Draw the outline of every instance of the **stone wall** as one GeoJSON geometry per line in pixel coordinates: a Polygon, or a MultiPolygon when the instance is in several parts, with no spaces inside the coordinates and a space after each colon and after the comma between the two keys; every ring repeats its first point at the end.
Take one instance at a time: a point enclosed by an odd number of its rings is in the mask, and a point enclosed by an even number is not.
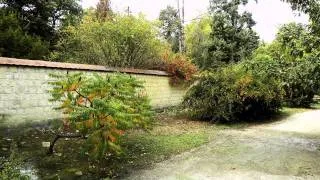
{"type": "Polygon", "coordinates": [[[51,87],[47,84],[51,79],[48,74],[54,73],[81,72],[89,74],[95,72],[103,74],[118,72],[128,73],[140,80],[145,81],[145,90],[151,101],[152,106],[155,108],[161,108],[178,105],[181,101],[186,90],[185,88],[173,87],[169,84],[170,77],[165,72],[159,71],[140,70],[130,69],[121,69],[107,68],[102,66],[82,65],[76,64],[60,63],[41,61],[22,60],[9,58],[0,58],[0,82],[1,86],[0,91],[0,124],[17,125],[23,123],[30,123],[61,118],[62,114],[59,112],[52,109],[56,105],[51,102],[49,102],[50,96],[46,91],[51,87]]]}

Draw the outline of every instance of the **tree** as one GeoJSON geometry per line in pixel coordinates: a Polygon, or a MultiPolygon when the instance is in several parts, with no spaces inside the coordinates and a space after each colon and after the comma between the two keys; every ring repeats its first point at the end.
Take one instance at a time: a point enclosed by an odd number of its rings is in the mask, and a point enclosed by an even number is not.
{"type": "Polygon", "coordinates": [[[198,20],[196,20],[187,25],[185,29],[186,31],[186,42],[187,54],[192,60],[196,65],[201,66],[208,57],[208,49],[210,42],[210,34],[212,33],[211,26],[211,17],[207,16],[206,16],[198,20]]]}
{"type": "Polygon", "coordinates": [[[153,113],[148,99],[143,92],[143,83],[130,76],[121,74],[101,76],[95,73],[91,78],[82,74],[67,74],[66,76],[60,75],[51,75],[57,79],[49,84],[53,86],[50,91],[52,98],[51,100],[59,103],[58,109],[62,110],[66,117],[64,120],[64,126],[72,133],[80,132],[78,134],[70,135],[60,135],[54,140],[50,149],[50,153],[53,153],[53,147],[55,142],[62,137],[82,137],[87,140],[84,149],[92,158],[101,158],[105,157],[107,153],[118,153],[122,151],[119,145],[119,137],[123,135],[126,130],[136,128],[148,128],[152,121],[153,113]]]}
{"type": "Polygon", "coordinates": [[[286,59],[286,60],[290,60],[294,61],[298,58],[302,58],[305,54],[305,42],[303,39],[307,37],[307,32],[305,28],[302,24],[290,23],[291,24],[286,24],[281,26],[277,34],[276,41],[280,44],[280,48],[282,52],[282,54],[287,54],[286,59]]]}
{"type": "Polygon", "coordinates": [[[260,71],[267,71],[275,77],[278,77],[285,92],[284,103],[287,105],[295,107],[309,107],[313,102],[314,95],[319,92],[320,84],[320,80],[319,44],[319,37],[314,35],[309,27],[301,24],[291,23],[281,26],[274,41],[270,44],[264,45],[258,48],[254,54],[251,63],[252,69],[257,69],[260,71]],[[268,58],[268,62],[264,60],[268,58]],[[252,64],[256,64],[253,67],[252,64]]]}
{"type": "Polygon", "coordinates": [[[49,54],[49,43],[42,41],[40,37],[34,35],[30,35],[23,31],[20,25],[18,18],[18,14],[9,11],[5,9],[0,9],[0,56],[20,58],[37,59],[42,59],[49,54]]]}
{"type": "Polygon", "coordinates": [[[1,8],[4,8],[15,12],[19,14],[19,22],[21,27],[23,31],[31,35],[35,35],[40,37],[44,40],[54,44],[57,39],[58,30],[62,27],[79,22],[81,17],[82,9],[79,4],[79,0],[55,0],[45,1],[23,0],[3,0],[1,8]]]}
{"type": "Polygon", "coordinates": [[[160,24],[161,31],[161,35],[171,44],[172,50],[172,51],[177,52],[179,52],[180,49],[179,44],[180,38],[182,31],[182,27],[181,20],[178,13],[178,10],[177,10],[171,6],[167,6],[167,8],[163,10],[161,10],[159,18],[161,25],[160,24]]]}
{"type": "Polygon", "coordinates": [[[277,34],[275,42],[276,40],[281,46],[281,48],[282,54],[286,54],[288,58],[289,55],[291,60],[295,60],[311,54],[319,54],[320,46],[320,37],[319,37],[313,33],[311,29],[307,26],[300,24],[293,23],[289,23],[281,26],[277,34]]]}
{"type": "Polygon", "coordinates": [[[310,19],[315,23],[320,21],[319,17],[320,13],[320,2],[317,0],[282,0],[283,1],[290,3],[293,10],[298,10],[303,12],[309,15],[310,19]]]}
{"type": "MultiPolygon", "coordinates": [[[[291,55],[290,53],[296,51],[286,50],[282,50],[281,44],[277,43],[272,43],[274,44],[264,46],[259,48],[255,53],[253,59],[247,62],[248,68],[249,69],[261,72],[266,72],[272,77],[276,77],[281,83],[282,88],[285,93],[283,101],[287,106],[298,107],[309,107],[313,102],[314,95],[319,92],[320,84],[320,63],[319,58],[312,53],[303,55],[302,58],[300,53],[291,55]]],[[[297,52],[301,52],[299,49],[297,52]]]]}
{"type": "Polygon", "coordinates": [[[251,13],[245,11],[241,15],[238,11],[239,5],[248,3],[246,0],[233,0],[229,2],[228,0],[211,0],[210,8],[213,18],[211,38],[211,44],[209,47],[209,56],[206,61],[202,64],[200,66],[201,69],[205,69],[220,66],[221,64],[225,64],[238,62],[243,59],[248,58],[252,53],[258,46],[259,38],[256,32],[252,31],[252,27],[256,24],[252,17],[251,13]]]}
{"type": "Polygon", "coordinates": [[[291,4],[291,8],[294,10],[297,10],[302,12],[308,15],[311,21],[311,23],[310,27],[312,28],[314,34],[315,33],[320,34],[320,12],[320,2],[317,0],[280,0],[291,4]]]}
{"type": "Polygon", "coordinates": [[[276,40],[272,43],[277,46],[271,54],[275,61],[280,63],[278,71],[279,71],[278,77],[281,77],[286,94],[285,101],[288,105],[296,107],[309,107],[313,101],[314,95],[319,92],[320,84],[320,75],[319,71],[320,67],[319,61],[320,49],[320,38],[313,34],[312,30],[307,26],[301,24],[291,23],[281,26],[277,35],[276,40]],[[273,55],[277,54],[277,56],[273,55]]]}
{"type": "Polygon", "coordinates": [[[97,3],[96,13],[97,19],[101,21],[110,20],[112,19],[112,14],[113,14],[112,12],[110,0],[100,0],[98,4],[97,3]]]}
{"type": "Polygon", "coordinates": [[[157,69],[160,65],[160,54],[162,50],[162,45],[160,41],[156,36],[156,30],[152,23],[144,19],[144,17],[124,16],[119,15],[115,16],[113,21],[98,22],[94,12],[90,13],[86,17],[85,15],[83,22],[78,26],[70,26],[64,31],[64,35],[60,40],[57,46],[57,50],[52,54],[51,59],[58,61],[64,61],[69,62],[102,65],[113,67],[123,67],[157,69]]]}

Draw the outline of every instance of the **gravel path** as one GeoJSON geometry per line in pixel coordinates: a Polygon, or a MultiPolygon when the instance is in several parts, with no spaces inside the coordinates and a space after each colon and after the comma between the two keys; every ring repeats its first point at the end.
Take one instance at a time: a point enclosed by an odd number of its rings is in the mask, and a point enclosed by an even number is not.
{"type": "Polygon", "coordinates": [[[291,179],[320,179],[320,110],[316,110],[294,115],[282,121],[271,124],[252,127],[244,130],[225,130],[218,133],[216,137],[208,144],[192,151],[181,154],[161,163],[157,164],[152,168],[136,172],[126,179],[144,179],[149,180],[153,179],[174,180],[178,179],[186,180],[227,179],[225,180],[243,179],[247,180],[254,179],[259,179],[263,180],[276,179],[282,180],[291,179]]]}

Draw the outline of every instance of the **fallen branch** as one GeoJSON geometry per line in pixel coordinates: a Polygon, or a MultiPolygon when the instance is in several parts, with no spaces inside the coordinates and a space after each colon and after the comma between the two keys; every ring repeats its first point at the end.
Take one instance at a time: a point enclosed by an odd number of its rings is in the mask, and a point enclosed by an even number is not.
{"type": "Polygon", "coordinates": [[[61,138],[75,138],[88,139],[84,136],[79,134],[58,134],[52,142],[51,144],[50,142],[50,146],[47,153],[48,155],[52,155],[54,152],[54,146],[57,141],[61,138]]]}

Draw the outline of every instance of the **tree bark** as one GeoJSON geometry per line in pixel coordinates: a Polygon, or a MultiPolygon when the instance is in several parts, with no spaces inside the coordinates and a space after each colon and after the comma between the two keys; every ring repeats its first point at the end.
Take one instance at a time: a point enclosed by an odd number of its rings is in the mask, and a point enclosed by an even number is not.
{"type": "Polygon", "coordinates": [[[50,142],[50,146],[47,153],[48,155],[52,155],[54,152],[54,146],[57,141],[61,138],[75,138],[88,139],[84,136],[79,134],[58,134],[52,142],[51,144],[50,142]]]}

